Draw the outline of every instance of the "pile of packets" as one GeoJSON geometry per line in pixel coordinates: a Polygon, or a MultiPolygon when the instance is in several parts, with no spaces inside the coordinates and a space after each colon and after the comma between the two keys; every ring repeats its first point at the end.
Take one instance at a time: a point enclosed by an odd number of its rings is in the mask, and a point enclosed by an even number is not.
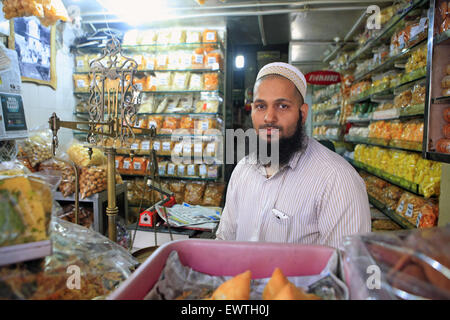
{"type": "Polygon", "coordinates": [[[33,16],[37,17],[44,26],[54,25],[59,20],[66,21],[70,20],[66,9],[61,0],[3,0],[3,11],[6,19],[11,19],[16,17],[33,16]]]}
{"type": "Polygon", "coordinates": [[[365,182],[368,194],[385,205],[390,210],[394,211],[418,228],[429,228],[437,225],[439,214],[439,208],[437,199],[428,199],[406,192],[399,188],[383,180],[368,174],[360,173],[365,182]]]}
{"type": "Polygon", "coordinates": [[[393,150],[359,144],[355,148],[354,159],[365,164],[406,180],[415,183],[419,185],[419,192],[426,197],[440,194],[441,163],[421,158],[419,154],[410,152],[393,150]]]}

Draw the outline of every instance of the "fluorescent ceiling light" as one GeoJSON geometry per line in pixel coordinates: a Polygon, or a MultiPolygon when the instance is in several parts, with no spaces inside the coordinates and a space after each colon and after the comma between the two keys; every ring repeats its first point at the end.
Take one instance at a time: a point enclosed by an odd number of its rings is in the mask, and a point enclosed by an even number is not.
{"type": "Polygon", "coordinates": [[[235,59],[235,64],[236,68],[240,69],[244,67],[245,63],[245,59],[243,55],[237,55],[235,59]]]}
{"type": "Polygon", "coordinates": [[[137,26],[144,23],[148,23],[160,20],[164,20],[173,17],[173,15],[169,14],[169,9],[166,5],[167,1],[163,0],[150,0],[152,1],[144,0],[97,0],[106,10],[105,13],[116,15],[130,25],[137,26]]]}

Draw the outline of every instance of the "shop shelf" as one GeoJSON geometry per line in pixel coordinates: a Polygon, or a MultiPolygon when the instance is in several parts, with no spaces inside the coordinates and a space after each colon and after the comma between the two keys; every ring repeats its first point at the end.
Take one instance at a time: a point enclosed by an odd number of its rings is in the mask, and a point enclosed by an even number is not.
{"type": "Polygon", "coordinates": [[[428,151],[426,155],[427,156],[426,158],[430,160],[437,161],[441,162],[450,163],[450,154],[435,152],[428,151]]]}
{"type": "MultiPolygon", "coordinates": [[[[217,42],[207,42],[185,43],[153,44],[145,44],[125,45],[121,44],[121,47],[124,52],[135,52],[133,51],[142,52],[153,52],[173,50],[181,49],[194,49],[198,47],[209,47],[218,48],[222,50],[226,49],[221,41],[217,42]]],[[[98,46],[94,47],[87,47],[77,48],[78,53],[90,53],[94,52],[97,53],[101,52],[106,48],[103,46],[98,46]]]]}
{"type": "MultiPolygon", "coordinates": [[[[223,116],[219,113],[191,113],[181,112],[179,113],[137,113],[137,116],[148,116],[152,115],[169,116],[177,115],[184,116],[223,116]]],[[[84,117],[89,116],[89,112],[74,112],[73,114],[80,117],[84,117]]],[[[106,112],[105,115],[107,115],[106,112]]]]}
{"type": "MultiPolygon", "coordinates": [[[[195,177],[175,176],[158,176],[159,178],[164,179],[170,179],[183,180],[202,181],[217,181],[220,179],[219,177],[215,178],[204,178],[195,176],[195,177]]],[[[147,175],[143,174],[134,174],[124,173],[118,172],[120,173],[122,177],[144,177],[147,175]]]]}
{"type": "MultiPolygon", "coordinates": [[[[208,93],[223,94],[223,92],[219,90],[188,90],[168,91],[148,91],[144,90],[139,92],[143,93],[159,95],[170,94],[180,94],[187,93],[185,94],[194,93],[208,93]]],[[[79,95],[90,95],[90,92],[78,91],[74,91],[74,94],[79,95]]],[[[105,95],[107,94],[106,92],[105,95]]]]}
{"type": "Polygon", "coordinates": [[[338,141],[342,141],[342,138],[338,136],[334,136],[320,135],[314,135],[313,137],[318,140],[329,140],[338,141]]]}
{"type": "Polygon", "coordinates": [[[417,8],[429,2],[425,0],[417,0],[408,3],[407,7],[403,9],[402,13],[395,16],[391,18],[380,32],[375,36],[367,41],[367,42],[363,47],[356,51],[356,52],[348,61],[347,65],[349,65],[368,52],[370,49],[389,37],[394,28],[408,13],[417,8]]]}
{"type": "Polygon", "coordinates": [[[40,241],[22,244],[0,247],[0,266],[4,265],[8,265],[25,261],[33,260],[41,258],[48,256],[52,254],[52,244],[51,240],[44,240],[40,241]]]}
{"type": "Polygon", "coordinates": [[[432,102],[436,104],[446,104],[450,103],[450,96],[440,96],[442,97],[437,97],[432,99],[432,102]]]}
{"type": "Polygon", "coordinates": [[[437,45],[446,45],[450,44],[450,30],[448,30],[435,36],[434,44],[437,45]]]}
{"type": "Polygon", "coordinates": [[[423,39],[411,46],[411,47],[403,49],[400,53],[389,58],[387,60],[380,64],[365,72],[355,75],[355,79],[354,82],[361,80],[370,74],[388,70],[393,68],[395,64],[395,62],[404,57],[417,47],[425,43],[427,39],[423,39]]]}
{"type": "Polygon", "coordinates": [[[358,143],[382,147],[390,149],[413,152],[422,152],[422,142],[405,141],[399,140],[391,140],[376,138],[362,137],[354,136],[350,136],[346,135],[343,139],[347,142],[358,143]]]}
{"type": "Polygon", "coordinates": [[[379,178],[389,182],[399,187],[417,195],[423,196],[424,195],[419,193],[419,185],[415,183],[393,175],[379,169],[353,159],[353,165],[358,168],[367,172],[379,178]]]}
{"type": "Polygon", "coordinates": [[[404,229],[414,229],[417,228],[406,219],[402,216],[398,214],[394,211],[386,207],[386,205],[370,195],[368,195],[369,201],[371,204],[396,223],[404,229]]]}
{"type": "Polygon", "coordinates": [[[313,110],[313,114],[316,115],[321,114],[332,113],[338,111],[341,107],[342,106],[337,106],[329,109],[320,110],[316,110],[318,111],[313,110]]]}
{"type": "MultiPolygon", "coordinates": [[[[186,72],[197,73],[222,72],[222,70],[220,69],[215,69],[209,68],[211,69],[154,69],[136,70],[136,74],[143,73],[166,72],[186,72]]],[[[89,71],[74,71],[73,74],[88,74],[91,72],[89,71]]]]}
{"type": "Polygon", "coordinates": [[[335,120],[328,120],[326,121],[325,121],[313,123],[313,126],[340,126],[340,123],[335,120]]]}
{"type": "Polygon", "coordinates": [[[366,117],[360,117],[362,118],[356,117],[348,117],[346,121],[350,123],[369,123],[371,120],[371,116],[369,115],[366,117]]]}
{"type": "Polygon", "coordinates": [[[424,115],[425,105],[423,104],[418,104],[416,105],[408,106],[400,110],[400,117],[411,116],[420,116],[424,115]]]}

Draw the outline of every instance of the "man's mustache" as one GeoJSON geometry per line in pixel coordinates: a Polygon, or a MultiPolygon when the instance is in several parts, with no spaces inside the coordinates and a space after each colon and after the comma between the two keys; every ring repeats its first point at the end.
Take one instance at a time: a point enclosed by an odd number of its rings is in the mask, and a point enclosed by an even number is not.
{"type": "Polygon", "coordinates": [[[264,124],[266,125],[262,125],[257,128],[262,129],[270,128],[277,129],[280,131],[283,130],[281,129],[283,128],[276,125],[264,124]]]}

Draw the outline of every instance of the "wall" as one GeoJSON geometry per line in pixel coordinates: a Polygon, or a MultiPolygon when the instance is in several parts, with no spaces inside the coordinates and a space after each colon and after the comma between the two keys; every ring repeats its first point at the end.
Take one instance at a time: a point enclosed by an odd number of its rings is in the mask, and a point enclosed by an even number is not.
{"type": "MultiPolygon", "coordinates": [[[[56,63],[56,68],[57,86],[55,90],[49,86],[26,82],[23,82],[22,90],[22,94],[27,124],[29,129],[32,129],[41,126],[48,127],[48,120],[54,111],[61,120],[72,120],[75,103],[75,99],[73,93],[73,85],[72,76],[74,65],[74,57],[69,51],[69,47],[74,39],[74,33],[70,26],[65,24],[61,24],[57,26],[56,39],[57,44],[56,63]]],[[[72,131],[67,129],[61,129],[58,134],[60,146],[67,144],[72,138],[72,131]]]]}

